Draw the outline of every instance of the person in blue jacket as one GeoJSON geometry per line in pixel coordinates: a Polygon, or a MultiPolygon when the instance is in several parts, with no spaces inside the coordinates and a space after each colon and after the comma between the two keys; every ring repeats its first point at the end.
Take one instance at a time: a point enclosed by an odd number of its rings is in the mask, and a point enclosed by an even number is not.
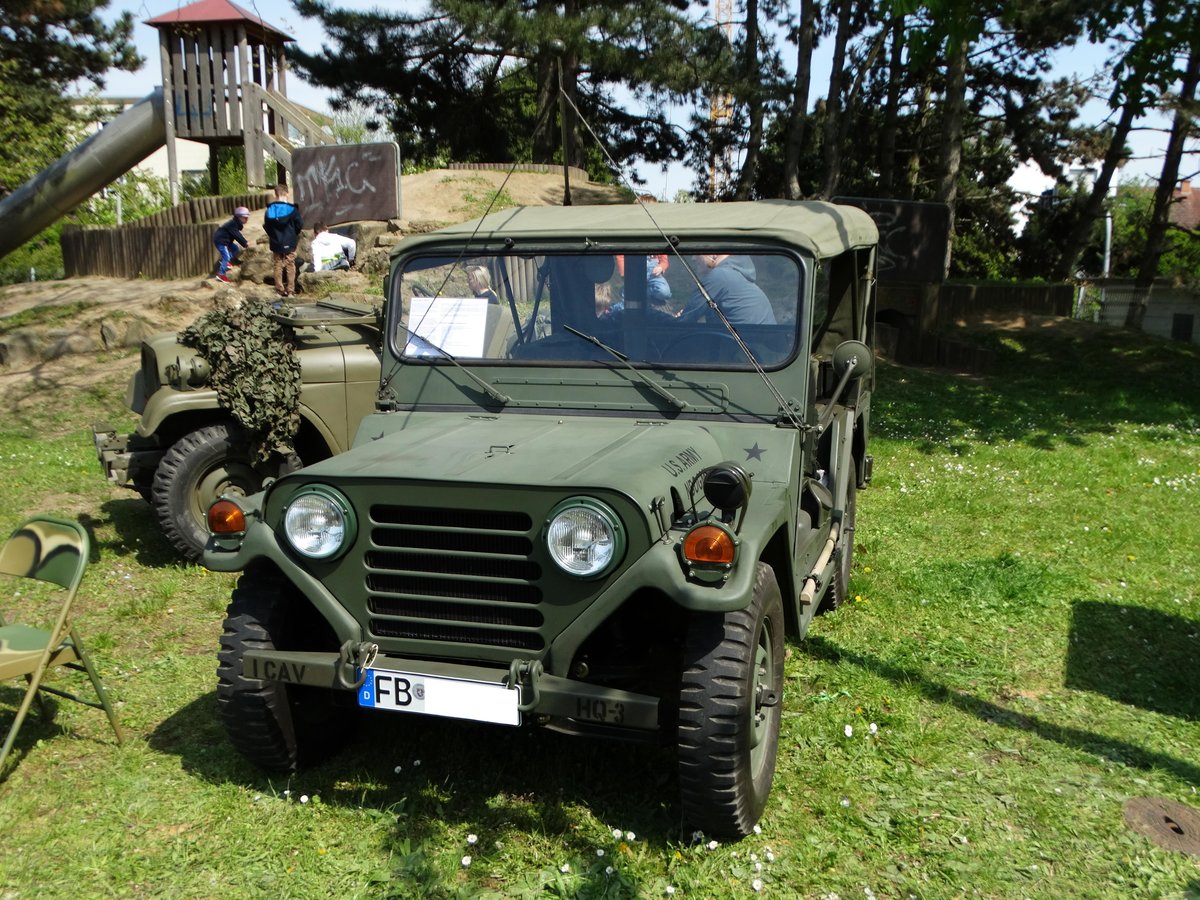
{"type": "MultiPolygon", "coordinates": [[[[756,283],[756,271],[752,260],[745,256],[722,254],[706,254],[696,258],[696,270],[702,286],[731,324],[738,325],[776,324],[776,319],[768,297],[756,283]]],[[[703,295],[698,289],[678,315],[683,322],[697,321],[709,308],[703,295]]]]}
{"type": "Polygon", "coordinates": [[[241,250],[249,245],[241,230],[249,219],[249,209],[240,206],[235,208],[233,217],[217,228],[213,235],[213,243],[218,251],[220,257],[215,278],[223,283],[230,283],[227,274],[230,265],[234,263],[241,250]]]}
{"type": "Polygon", "coordinates": [[[280,183],[274,190],[276,200],[267,207],[264,217],[264,228],[267,234],[274,261],[274,283],[277,294],[282,297],[293,296],[296,292],[296,249],[304,226],[299,209],[289,201],[289,191],[286,185],[280,183]]]}

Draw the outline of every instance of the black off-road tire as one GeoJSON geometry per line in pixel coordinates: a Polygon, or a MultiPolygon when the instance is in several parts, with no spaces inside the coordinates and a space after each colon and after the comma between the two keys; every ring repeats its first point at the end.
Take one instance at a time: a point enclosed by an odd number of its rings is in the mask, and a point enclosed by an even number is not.
{"type": "Polygon", "coordinates": [[[249,435],[235,423],[219,423],[198,429],[182,436],[173,444],[160,461],[154,476],[150,500],[166,539],[186,558],[194,562],[200,558],[209,535],[207,520],[207,508],[223,494],[242,496],[257,493],[266,477],[275,477],[299,467],[299,458],[273,456],[263,463],[252,460],[249,435]]]}
{"type": "Polygon", "coordinates": [[[353,732],[352,695],[321,688],[247,678],[243,670],[244,652],[253,649],[328,649],[333,633],[315,614],[300,593],[275,568],[261,564],[248,569],[239,579],[227,611],[218,656],[217,702],[219,715],[231,743],[247,760],[268,771],[291,773],[340,749],[353,732]]]}
{"type": "Polygon", "coordinates": [[[849,600],[849,585],[853,556],[856,515],[857,477],[856,463],[851,459],[851,469],[847,490],[846,507],[839,539],[839,560],[829,587],[818,606],[816,614],[820,615],[837,609],[849,600]]]}
{"type": "Polygon", "coordinates": [[[747,609],[726,613],[702,613],[691,616],[685,646],[679,703],[677,741],[682,813],[687,826],[716,837],[739,838],[750,834],[762,814],[772,785],[778,743],[782,700],[785,622],[780,591],[773,569],[760,561],[755,575],[753,600],[747,609]]]}

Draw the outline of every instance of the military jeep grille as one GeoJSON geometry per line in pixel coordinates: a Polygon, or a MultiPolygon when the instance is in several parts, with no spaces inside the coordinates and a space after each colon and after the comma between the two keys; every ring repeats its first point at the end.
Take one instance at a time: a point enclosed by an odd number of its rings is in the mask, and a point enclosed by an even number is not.
{"type": "Polygon", "coordinates": [[[541,609],[541,566],[533,557],[532,518],[526,513],[375,505],[370,508],[371,546],[365,557],[367,600],[370,632],[379,637],[540,650],[546,645],[539,630],[545,621],[541,609]]]}

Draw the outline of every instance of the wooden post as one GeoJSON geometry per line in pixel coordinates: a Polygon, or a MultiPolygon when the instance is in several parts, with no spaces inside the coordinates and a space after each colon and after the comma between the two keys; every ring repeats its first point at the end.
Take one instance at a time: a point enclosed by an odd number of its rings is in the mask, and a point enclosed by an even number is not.
{"type": "Polygon", "coordinates": [[[174,89],[172,82],[170,44],[167,28],[159,29],[160,59],[165,127],[165,142],[167,155],[169,186],[172,206],[178,204],[180,195],[180,184],[176,148],[174,89]]]}
{"type": "Polygon", "coordinates": [[[261,145],[258,136],[262,128],[261,101],[256,86],[251,78],[252,65],[251,58],[252,50],[244,24],[239,22],[237,30],[240,64],[242,103],[242,133],[247,183],[248,188],[261,187],[264,180],[261,145]]]}
{"type": "Polygon", "coordinates": [[[205,31],[195,41],[196,50],[195,63],[198,87],[198,114],[200,118],[201,135],[214,136],[219,134],[217,127],[215,93],[213,80],[212,35],[210,31],[205,31]]]}
{"type": "MultiPolygon", "coordinates": [[[[282,45],[276,45],[268,49],[274,62],[275,90],[281,96],[286,96],[284,80],[284,61],[282,45]]],[[[287,147],[289,139],[287,121],[281,111],[276,111],[273,123],[272,132],[278,142],[287,147]]],[[[277,181],[281,184],[288,184],[288,171],[281,161],[277,159],[276,163],[277,181]]]]}
{"type": "Polygon", "coordinates": [[[229,112],[229,129],[231,134],[240,135],[242,131],[242,118],[241,101],[238,95],[239,74],[237,56],[237,49],[238,37],[234,29],[226,28],[223,32],[223,40],[225,53],[224,74],[225,87],[229,112]]]}

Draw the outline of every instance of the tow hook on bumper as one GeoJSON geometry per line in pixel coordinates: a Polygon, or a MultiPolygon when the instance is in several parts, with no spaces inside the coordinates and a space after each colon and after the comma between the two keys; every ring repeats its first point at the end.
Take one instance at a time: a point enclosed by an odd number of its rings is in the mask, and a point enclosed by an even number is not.
{"type": "Polygon", "coordinates": [[[348,690],[355,691],[363,685],[368,670],[374,662],[379,652],[378,644],[369,642],[355,643],[347,639],[341,646],[338,655],[338,661],[335,671],[335,686],[348,690]]]}
{"type": "Polygon", "coordinates": [[[136,482],[140,473],[146,473],[146,482],[151,478],[164,453],[155,441],[132,435],[119,435],[112,426],[102,423],[92,424],[93,441],[101,468],[110,483],[123,486],[129,486],[136,482]]]}
{"type": "Polygon", "coordinates": [[[544,667],[540,661],[514,659],[510,666],[507,681],[508,686],[521,689],[521,696],[525,700],[517,706],[522,713],[530,712],[536,709],[540,702],[540,681],[544,673],[544,667]]]}

